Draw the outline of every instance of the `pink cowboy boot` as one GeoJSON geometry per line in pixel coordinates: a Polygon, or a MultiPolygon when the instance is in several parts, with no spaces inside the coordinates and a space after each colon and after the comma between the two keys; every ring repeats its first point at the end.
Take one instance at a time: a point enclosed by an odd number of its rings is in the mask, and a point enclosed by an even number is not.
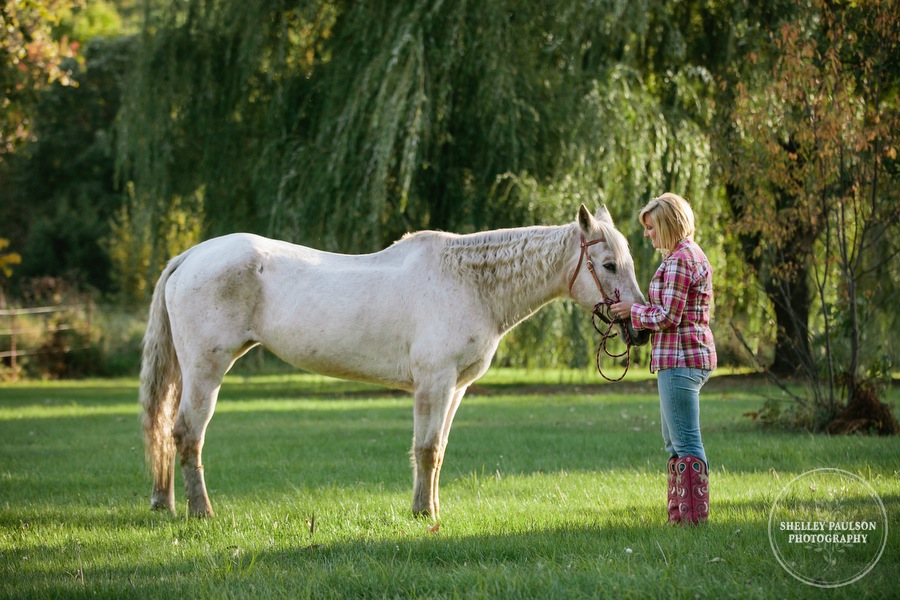
{"type": "Polygon", "coordinates": [[[709,513],[709,481],[707,465],[696,456],[688,455],[677,459],[675,464],[676,476],[676,490],[681,523],[690,525],[707,522],[709,513]]]}
{"type": "Polygon", "coordinates": [[[680,524],[681,520],[678,498],[676,490],[676,472],[675,465],[678,457],[669,457],[667,464],[667,496],[668,518],[668,524],[673,525],[680,524]]]}

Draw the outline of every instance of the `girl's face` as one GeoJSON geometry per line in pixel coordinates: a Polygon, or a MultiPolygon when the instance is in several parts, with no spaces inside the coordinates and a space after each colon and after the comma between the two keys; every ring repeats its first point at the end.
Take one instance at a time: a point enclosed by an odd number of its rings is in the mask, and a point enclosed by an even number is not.
{"type": "Polygon", "coordinates": [[[651,219],[647,218],[644,223],[644,231],[643,235],[650,238],[653,246],[655,249],[659,249],[658,240],[658,232],[651,219]]]}

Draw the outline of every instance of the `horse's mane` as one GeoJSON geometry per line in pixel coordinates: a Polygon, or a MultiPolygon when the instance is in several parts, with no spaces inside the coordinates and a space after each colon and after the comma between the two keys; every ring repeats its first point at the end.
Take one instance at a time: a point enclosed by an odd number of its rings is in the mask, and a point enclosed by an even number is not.
{"type": "MultiPolygon", "coordinates": [[[[436,251],[440,270],[448,276],[469,286],[486,299],[498,311],[497,318],[506,328],[528,315],[506,313],[515,303],[509,304],[508,299],[526,297],[547,289],[549,282],[560,275],[577,247],[576,239],[581,230],[575,222],[560,226],[539,226],[494,230],[464,235],[433,231],[425,231],[405,235],[396,245],[407,243],[426,243],[436,251]]],[[[615,257],[617,264],[624,266],[631,261],[627,240],[610,222],[595,220],[595,224],[615,257]]]]}
{"type": "Polygon", "coordinates": [[[440,256],[440,262],[444,271],[473,284],[485,294],[492,290],[505,294],[516,294],[521,286],[542,283],[554,276],[563,266],[566,256],[566,246],[573,226],[551,227],[531,227],[490,231],[465,235],[447,235],[440,256]]]}
{"type": "MultiPolygon", "coordinates": [[[[496,230],[465,235],[443,234],[445,245],[441,252],[441,264],[446,269],[477,281],[488,274],[495,281],[501,281],[529,279],[538,274],[551,274],[559,270],[567,257],[566,244],[577,224],[546,227],[541,226],[496,230]]],[[[608,247],[614,254],[617,266],[624,267],[631,260],[627,239],[610,223],[598,220],[594,222],[601,231],[608,247]]]]}

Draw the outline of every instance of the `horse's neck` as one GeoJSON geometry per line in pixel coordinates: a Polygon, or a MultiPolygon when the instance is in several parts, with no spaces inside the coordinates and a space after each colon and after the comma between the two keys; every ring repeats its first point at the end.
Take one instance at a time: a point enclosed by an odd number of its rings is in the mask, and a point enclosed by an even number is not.
{"type": "Polygon", "coordinates": [[[470,285],[484,300],[500,330],[504,332],[532,314],[543,305],[565,292],[565,270],[567,258],[572,254],[572,226],[521,228],[463,236],[449,241],[442,254],[443,266],[470,285]]]}

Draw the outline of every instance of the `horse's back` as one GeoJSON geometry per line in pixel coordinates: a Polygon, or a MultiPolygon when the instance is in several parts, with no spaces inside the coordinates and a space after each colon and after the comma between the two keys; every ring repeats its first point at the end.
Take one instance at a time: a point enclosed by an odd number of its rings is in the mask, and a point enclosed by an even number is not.
{"type": "MultiPolygon", "coordinates": [[[[236,282],[263,287],[274,293],[285,293],[289,287],[308,288],[313,282],[309,278],[317,279],[324,283],[326,279],[340,277],[341,273],[349,273],[369,270],[376,268],[388,269],[402,265],[406,257],[394,251],[393,246],[379,253],[358,255],[337,254],[248,233],[233,233],[201,242],[184,253],[175,281],[190,280],[195,292],[205,287],[229,288],[232,292],[236,282]]],[[[231,294],[227,293],[221,298],[226,301],[231,299],[231,294]]]]}
{"type": "Polygon", "coordinates": [[[186,260],[192,262],[197,269],[202,264],[206,272],[210,273],[233,269],[247,263],[257,263],[271,256],[290,256],[300,260],[308,259],[316,254],[321,254],[320,251],[287,242],[249,233],[233,233],[203,241],[185,252],[186,260]]]}

